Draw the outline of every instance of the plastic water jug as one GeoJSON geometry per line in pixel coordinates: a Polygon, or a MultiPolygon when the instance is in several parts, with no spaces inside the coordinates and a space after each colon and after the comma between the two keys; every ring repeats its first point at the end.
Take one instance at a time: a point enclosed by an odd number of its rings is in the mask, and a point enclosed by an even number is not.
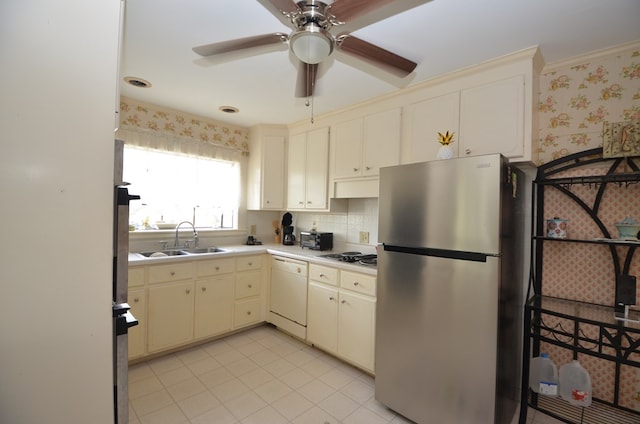
{"type": "Polygon", "coordinates": [[[561,397],[573,405],[580,406],[587,406],[591,405],[592,393],[591,379],[587,371],[577,360],[573,360],[572,362],[564,365],[560,368],[559,376],[560,380],[560,393],[561,397]]]}
{"type": "Polygon", "coordinates": [[[542,353],[539,357],[532,358],[530,362],[529,387],[536,393],[551,396],[558,396],[558,384],[559,380],[558,375],[558,371],[556,366],[546,353],[542,353]]]}

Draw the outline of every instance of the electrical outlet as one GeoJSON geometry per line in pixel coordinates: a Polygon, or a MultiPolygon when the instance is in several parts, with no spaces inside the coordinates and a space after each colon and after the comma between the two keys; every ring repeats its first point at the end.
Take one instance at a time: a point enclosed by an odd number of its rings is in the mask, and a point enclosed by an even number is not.
{"type": "Polygon", "coordinates": [[[369,232],[365,231],[360,231],[359,236],[359,243],[364,244],[368,244],[369,242],[369,232]]]}
{"type": "Polygon", "coordinates": [[[253,225],[250,225],[250,235],[256,235],[257,229],[255,224],[251,224],[253,225]]]}

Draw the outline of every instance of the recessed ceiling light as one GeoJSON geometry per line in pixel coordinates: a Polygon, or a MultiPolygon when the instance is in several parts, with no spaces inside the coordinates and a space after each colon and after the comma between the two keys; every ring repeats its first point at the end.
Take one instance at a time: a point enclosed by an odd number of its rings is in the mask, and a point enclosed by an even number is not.
{"type": "Polygon", "coordinates": [[[131,85],[141,88],[148,88],[152,86],[150,82],[140,78],[134,77],[125,77],[124,80],[131,85]]]}
{"type": "Polygon", "coordinates": [[[239,109],[235,107],[231,106],[220,106],[219,109],[220,110],[223,112],[228,113],[238,113],[239,111],[239,109]]]}

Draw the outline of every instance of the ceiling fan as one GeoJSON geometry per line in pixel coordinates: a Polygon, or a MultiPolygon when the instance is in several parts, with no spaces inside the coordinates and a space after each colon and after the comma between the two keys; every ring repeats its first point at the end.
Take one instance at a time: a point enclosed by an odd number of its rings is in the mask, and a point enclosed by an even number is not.
{"type": "MultiPolygon", "coordinates": [[[[291,51],[299,61],[298,74],[296,89],[296,97],[313,97],[318,71],[318,66],[336,50],[369,62],[385,70],[402,77],[409,75],[416,67],[417,63],[354,36],[347,32],[332,35],[331,31],[368,14],[382,10],[384,6],[395,5],[407,9],[416,5],[404,0],[337,0],[333,1],[303,0],[295,2],[291,0],[258,0],[264,3],[266,8],[285,23],[293,27],[292,34],[276,33],[248,37],[194,47],[193,51],[199,55],[206,57],[255,48],[288,43],[291,51]]],[[[379,20],[400,12],[392,9],[388,15],[375,19],[379,20]]]]}

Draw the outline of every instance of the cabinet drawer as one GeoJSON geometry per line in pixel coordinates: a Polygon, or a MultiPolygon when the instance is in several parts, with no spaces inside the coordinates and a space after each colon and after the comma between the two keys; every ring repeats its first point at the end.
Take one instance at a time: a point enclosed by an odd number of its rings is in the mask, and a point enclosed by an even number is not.
{"type": "Polygon", "coordinates": [[[251,271],[241,272],[236,274],[235,287],[235,298],[239,299],[252,296],[256,296],[260,294],[261,284],[261,273],[260,269],[255,271],[251,271]]]}
{"type": "Polygon", "coordinates": [[[309,264],[309,279],[331,285],[336,286],[338,285],[338,269],[319,265],[315,264],[309,264]]]}
{"type": "Polygon", "coordinates": [[[193,276],[193,262],[181,262],[179,263],[174,263],[170,264],[153,266],[149,267],[149,282],[153,283],[187,279],[191,279],[193,276]]]}
{"type": "Polygon", "coordinates": [[[362,274],[345,271],[341,271],[340,278],[340,287],[371,296],[376,296],[376,278],[373,276],[362,274]]]}
{"type": "Polygon", "coordinates": [[[138,287],[144,285],[145,277],[145,267],[128,267],[128,287],[138,287]]]}
{"type": "Polygon", "coordinates": [[[258,322],[260,318],[260,302],[259,298],[251,298],[251,299],[236,301],[235,305],[234,316],[234,327],[236,328],[258,322]]]}
{"type": "Polygon", "coordinates": [[[261,268],[262,264],[262,255],[253,255],[251,256],[244,256],[236,258],[236,271],[245,271],[257,269],[261,268]]]}
{"type": "Polygon", "coordinates": [[[198,277],[221,274],[225,273],[229,273],[234,271],[235,263],[235,258],[225,258],[221,259],[196,261],[196,273],[198,277]]]}

